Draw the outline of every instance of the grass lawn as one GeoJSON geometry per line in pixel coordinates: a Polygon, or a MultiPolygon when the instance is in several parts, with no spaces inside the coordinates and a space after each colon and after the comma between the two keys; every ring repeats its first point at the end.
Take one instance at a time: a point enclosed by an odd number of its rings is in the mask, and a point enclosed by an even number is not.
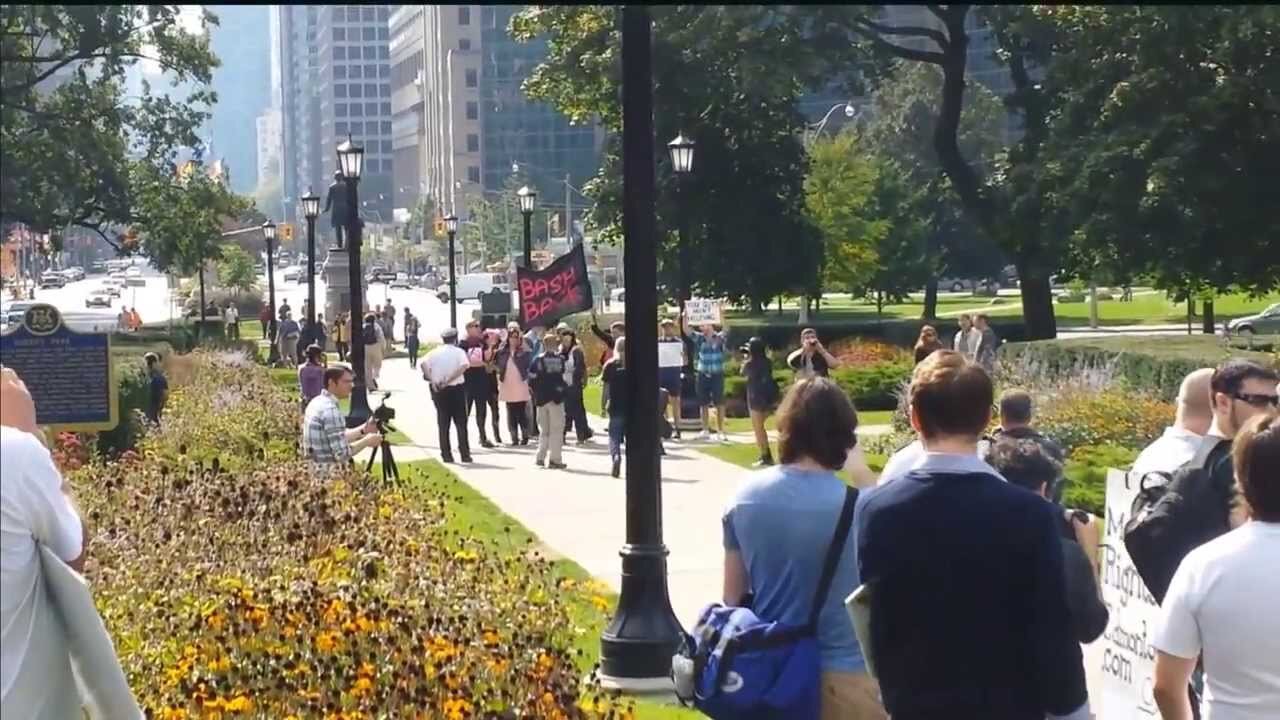
{"type": "MultiPolygon", "coordinates": [[[[584,676],[591,671],[599,657],[599,638],[617,604],[617,596],[605,585],[591,578],[587,572],[570,560],[556,557],[554,553],[538,545],[538,538],[435,460],[424,460],[399,465],[404,482],[428,484],[449,498],[447,531],[490,542],[509,549],[514,553],[528,553],[530,547],[550,558],[558,576],[572,579],[579,591],[566,593],[565,598],[572,620],[579,667],[584,676]],[[608,603],[604,611],[595,604],[601,600],[608,603]]],[[[635,717],[641,720],[692,720],[703,715],[679,707],[647,701],[637,701],[635,717]]],[[[372,469],[376,477],[380,470],[376,467],[372,469]]]]}

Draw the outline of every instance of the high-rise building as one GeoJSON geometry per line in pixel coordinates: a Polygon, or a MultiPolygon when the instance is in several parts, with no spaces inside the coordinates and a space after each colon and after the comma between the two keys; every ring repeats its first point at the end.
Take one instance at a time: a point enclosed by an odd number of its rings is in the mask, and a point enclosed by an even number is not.
{"type": "Polygon", "coordinates": [[[277,9],[280,27],[281,61],[284,212],[288,219],[295,219],[297,199],[310,188],[322,196],[337,168],[335,147],[349,136],[364,147],[364,164],[360,184],[361,212],[374,221],[391,220],[393,163],[391,144],[391,109],[388,5],[279,5],[277,9]]]}
{"type": "Polygon", "coordinates": [[[230,166],[235,169],[231,187],[237,193],[251,193],[258,186],[255,128],[251,121],[271,105],[270,64],[271,53],[268,17],[269,7],[257,5],[211,5],[205,7],[218,17],[219,24],[210,28],[211,47],[221,63],[213,72],[212,87],[218,98],[207,126],[207,131],[230,166]]]}
{"type": "Polygon", "coordinates": [[[599,125],[573,126],[549,104],[528,100],[520,85],[547,53],[544,40],[522,43],[511,38],[507,29],[511,18],[522,6],[508,5],[395,6],[391,21],[393,144],[396,159],[395,206],[409,209],[422,194],[431,197],[442,211],[452,211],[465,216],[470,198],[482,193],[499,193],[517,168],[544,192],[547,200],[565,193],[565,178],[576,188],[595,175],[605,135],[599,125]]]}
{"type": "Polygon", "coordinates": [[[281,145],[281,112],[277,109],[272,108],[267,110],[256,119],[257,176],[259,188],[271,179],[279,178],[280,173],[281,145]]]}

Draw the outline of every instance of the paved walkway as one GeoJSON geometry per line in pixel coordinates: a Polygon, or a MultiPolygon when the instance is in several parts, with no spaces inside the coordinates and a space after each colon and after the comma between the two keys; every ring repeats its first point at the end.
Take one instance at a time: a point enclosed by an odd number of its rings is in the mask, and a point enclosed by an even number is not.
{"type": "MultiPolygon", "coordinates": [[[[468,424],[474,463],[449,466],[459,477],[533,532],[553,551],[572,560],[618,591],[620,576],[619,551],[624,541],[625,479],[612,479],[603,419],[589,417],[596,434],[590,447],[577,447],[571,442],[563,450],[567,471],[544,470],[534,465],[535,447],[484,449],[478,446],[474,419],[468,424]]],[[[666,444],[668,455],[663,458],[664,539],[670,551],[668,566],[671,602],[678,618],[689,628],[704,605],[720,597],[723,556],[720,529],[721,512],[748,471],[695,450],[696,443],[688,441],[666,444]]],[[[417,447],[394,449],[399,463],[439,455],[437,425],[427,385],[403,358],[383,365],[381,386],[393,393],[388,403],[398,411],[395,424],[417,447]]],[[[504,415],[503,436],[507,438],[504,415]]]]}

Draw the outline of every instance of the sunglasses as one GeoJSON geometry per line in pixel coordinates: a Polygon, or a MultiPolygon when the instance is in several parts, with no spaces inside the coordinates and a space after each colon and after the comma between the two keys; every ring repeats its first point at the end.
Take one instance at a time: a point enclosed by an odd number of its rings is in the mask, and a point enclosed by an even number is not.
{"type": "Polygon", "coordinates": [[[1273,407],[1280,407],[1280,395],[1239,393],[1234,393],[1232,397],[1255,407],[1264,408],[1268,406],[1273,407]]]}

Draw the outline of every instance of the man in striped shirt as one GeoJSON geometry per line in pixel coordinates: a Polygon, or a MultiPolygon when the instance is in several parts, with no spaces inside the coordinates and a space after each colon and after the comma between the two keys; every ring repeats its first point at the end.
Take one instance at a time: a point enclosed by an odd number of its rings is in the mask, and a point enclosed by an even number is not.
{"type": "Polygon", "coordinates": [[[729,442],[724,432],[724,369],[727,335],[727,328],[717,332],[712,324],[704,324],[701,328],[701,333],[689,335],[696,348],[696,390],[700,405],[702,428],[699,439],[710,440],[710,408],[714,407],[716,411],[717,439],[721,442],[729,442]]]}

